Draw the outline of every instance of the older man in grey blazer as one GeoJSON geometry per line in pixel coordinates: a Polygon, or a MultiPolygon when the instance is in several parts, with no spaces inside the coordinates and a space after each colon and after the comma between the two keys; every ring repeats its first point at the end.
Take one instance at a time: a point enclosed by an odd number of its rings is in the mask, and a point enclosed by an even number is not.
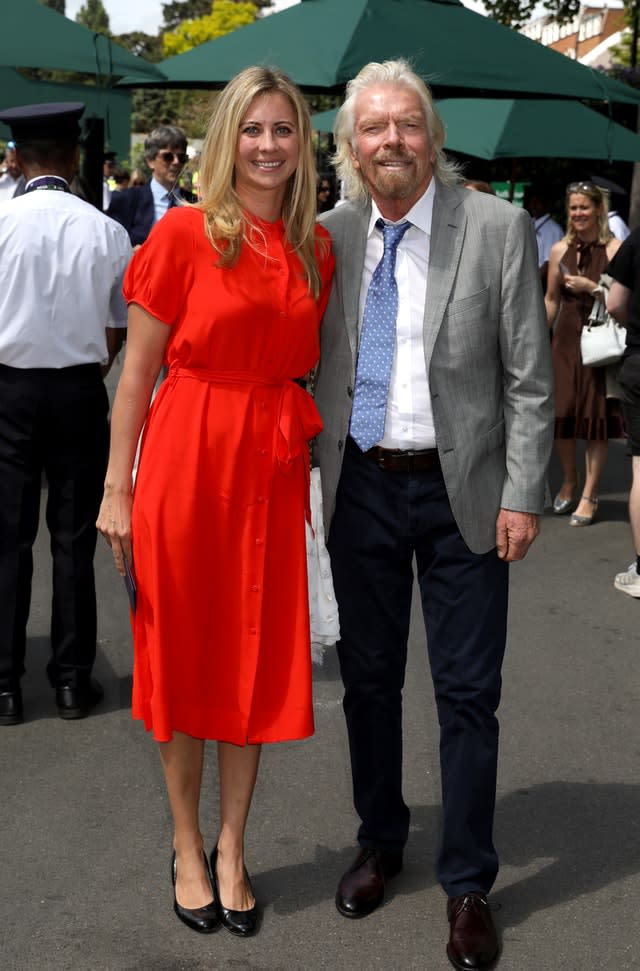
{"type": "Polygon", "coordinates": [[[437,874],[448,897],[449,959],[459,969],[485,968],[494,961],[499,948],[487,898],[499,866],[492,838],[498,743],[497,711],[506,634],[508,563],[522,558],[537,535],[553,427],[552,376],[548,335],[537,270],[536,245],[527,213],[497,198],[461,188],[455,166],[443,155],[444,129],[425,85],[403,60],[367,65],[350,84],[336,123],[337,167],[351,201],[322,217],[333,238],[338,266],[323,327],[316,400],[325,424],[316,449],[323,475],[326,526],[341,617],[340,661],[351,756],[355,807],[360,817],[359,853],[339,883],[335,904],[345,917],[363,917],[383,902],[385,881],[400,872],[410,816],[402,795],[402,697],[415,557],[440,725],[443,825],[437,874]]]}

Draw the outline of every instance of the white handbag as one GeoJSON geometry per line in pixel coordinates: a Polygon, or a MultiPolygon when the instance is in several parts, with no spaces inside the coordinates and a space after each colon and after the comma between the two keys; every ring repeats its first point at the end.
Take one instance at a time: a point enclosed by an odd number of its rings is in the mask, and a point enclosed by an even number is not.
{"type": "Polygon", "coordinates": [[[580,340],[582,363],[586,366],[599,367],[612,364],[620,360],[624,353],[626,341],[626,329],[608,312],[605,302],[596,297],[586,325],[582,329],[580,340]]]}
{"type": "Polygon", "coordinates": [[[319,468],[311,468],[310,493],[311,523],[306,522],[307,560],[312,661],[317,664],[322,664],[325,648],[335,643],[340,638],[339,615],[334,591],[329,554],[326,547],[324,533],[321,479],[319,468]]]}

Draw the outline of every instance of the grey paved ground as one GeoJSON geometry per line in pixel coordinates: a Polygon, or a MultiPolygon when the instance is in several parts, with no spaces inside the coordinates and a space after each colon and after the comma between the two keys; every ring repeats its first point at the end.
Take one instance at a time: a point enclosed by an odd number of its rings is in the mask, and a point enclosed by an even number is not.
{"type": "MultiPolygon", "coordinates": [[[[24,694],[27,720],[23,726],[0,729],[0,966],[3,971],[303,971],[307,969],[446,969],[444,898],[432,874],[439,827],[439,783],[436,724],[418,612],[414,617],[406,695],[406,794],[413,821],[405,871],[393,884],[386,907],[365,921],[345,921],[333,908],[336,879],[351,858],[356,823],[351,809],[348,759],[336,662],[331,656],[315,678],[316,735],[308,742],[266,748],[250,825],[247,856],[257,895],[266,905],[262,933],[250,941],[238,941],[223,931],[205,938],[188,931],[172,914],[169,872],[171,828],[155,746],[129,717],[131,658],[125,592],[102,543],[97,556],[101,642],[96,671],[106,688],[106,700],[93,717],[76,723],[58,720],[43,671],[47,653],[49,583],[46,533],[39,538],[24,694]]],[[[545,516],[543,533],[527,560],[512,570],[512,607],[501,716],[502,740],[496,834],[503,865],[492,898],[504,945],[500,971],[594,971],[640,967],[640,782],[638,622],[640,603],[613,590],[612,577],[632,559],[625,511],[629,464],[622,443],[615,443],[604,483],[600,522],[588,529],[570,529],[566,520],[545,516]]],[[[209,747],[203,826],[208,846],[216,836],[215,747],[209,747]]]]}

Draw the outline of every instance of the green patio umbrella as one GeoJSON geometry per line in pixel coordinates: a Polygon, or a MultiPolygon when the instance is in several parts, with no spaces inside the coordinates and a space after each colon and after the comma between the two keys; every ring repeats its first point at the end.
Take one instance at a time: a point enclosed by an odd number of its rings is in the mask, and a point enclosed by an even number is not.
{"type": "MultiPolygon", "coordinates": [[[[131,106],[131,93],[123,89],[105,88],[96,85],[61,83],[27,80],[16,70],[9,68],[0,68],[0,110],[21,105],[37,104],[46,102],[81,101],[86,105],[83,122],[93,118],[102,118],[109,148],[117,152],[118,156],[125,158],[130,154],[131,106]]],[[[0,122],[0,139],[7,141],[11,138],[10,128],[0,122]]]]}
{"type": "Polygon", "coordinates": [[[443,99],[436,105],[447,128],[447,148],[484,159],[552,157],[640,162],[640,136],[634,132],[576,101],[525,98],[521,100],[513,99],[443,99]]]}
{"type": "Polygon", "coordinates": [[[159,63],[170,87],[202,87],[223,85],[243,68],[252,64],[276,64],[307,90],[340,91],[365,63],[402,56],[410,59],[420,74],[442,94],[462,90],[546,95],[640,103],[640,93],[571,60],[490,19],[466,9],[459,0],[304,0],[296,5],[159,63]]]}
{"type": "MultiPolygon", "coordinates": [[[[445,149],[488,160],[503,158],[573,158],[618,161],[640,161],[640,136],[578,102],[559,99],[519,99],[449,98],[436,101],[437,109],[445,124],[447,133],[445,149]]],[[[313,115],[312,126],[318,132],[332,132],[336,113],[335,109],[313,115]]]]}
{"type": "Polygon", "coordinates": [[[156,66],[122,48],[104,35],[97,34],[34,0],[22,0],[4,17],[0,34],[0,67],[58,69],[93,74],[104,83],[125,75],[134,79],[163,80],[164,75],[156,66]]]}

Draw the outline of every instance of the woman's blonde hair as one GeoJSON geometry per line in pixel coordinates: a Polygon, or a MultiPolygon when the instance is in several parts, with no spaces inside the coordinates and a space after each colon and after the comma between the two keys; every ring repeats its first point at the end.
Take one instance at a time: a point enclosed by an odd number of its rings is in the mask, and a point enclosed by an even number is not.
{"type": "Polygon", "coordinates": [[[320,277],[316,257],[316,172],[311,140],[309,111],[301,92],[288,76],[274,68],[254,66],[242,71],[216,96],[202,149],[199,175],[201,199],[197,206],[204,212],[207,235],[220,255],[220,265],[227,267],[236,264],[243,241],[249,245],[247,231],[251,228],[259,233],[259,228],[250,222],[251,216],[243,210],[234,185],[235,153],[241,122],[255,96],[280,93],[287,97],[295,113],[299,144],[298,164],[286,186],[282,215],[288,242],[299,255],[310,290],[316,297],[320,289],[320,277]]]}
{"type": "Polygon", "coordinates": [[[569,212],[569,197],[574,194],[583,194],[592,200],[600,209],[597,222],[598,230],[598,243],[607,244],[613,235],[609,229],[608,220],[609,195],[607,191],[591,182],[575,182],[569,184],[566,190],[567,212],[567,224],[564,242],[569,245],[575,242],[577,238],[576,230],[572,224],[569,212]]]}
{"type": "Polygon", "coordinates": [[[355,102],[360,93],[370,87],[382,84],[402,85],[411,88],[418,94],[423,110],[430,142],[435,155],[433,169],[435,177],[445,185],[454,185],[461,181],[460,168],[457,163],[447,157],[443,150],[446,134],[444,125],[435,108],[429,89],[425,83],[413,70],[409,62],[403,58],[380,63],[370,62],[347,84],[345,100],[338,112],[334,127],[336,150],[333,160],[338,176],[344,182],[347,198],[365,203],[370,195],[361,171],[353,165],[352,152],[356,150],[355,131],[355,102]]]}

